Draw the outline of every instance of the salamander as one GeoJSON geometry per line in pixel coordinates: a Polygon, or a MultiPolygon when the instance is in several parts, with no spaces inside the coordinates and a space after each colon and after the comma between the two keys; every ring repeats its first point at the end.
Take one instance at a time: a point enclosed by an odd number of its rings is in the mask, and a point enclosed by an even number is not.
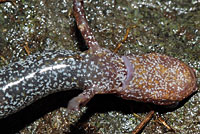
{"type": "Polygon", "coordinates": [[[82,0],[73,0],[73,6],[74,14],[77,25],[85,41],[89,48],[87,51],[81,52],[75,52],[68,50],[59,50],[55,51],[51,50],[40,53],[39,52],[32,55],[29,55],[27,59],[12,63],[0,69],[0,118],[4,118],[18,111],[39,99],[53,93],[61,91],[70,90],[77,88],[83,89],[83,92],[69,101],[68,108],[70,110],[79,110],[80,106],[86,104],[95,94],[115,94],[125,99],[153,103],[157,105],[169,105],[178,103],[193,93],[197,90],[196,85],[197,80],[193,69],[184,63],[175,58],[156,53],[151,53],[140,55],[133,55],[135,54],[121,56],[107,49],[100,47],[89,27],[85,15],[82,0]]]}

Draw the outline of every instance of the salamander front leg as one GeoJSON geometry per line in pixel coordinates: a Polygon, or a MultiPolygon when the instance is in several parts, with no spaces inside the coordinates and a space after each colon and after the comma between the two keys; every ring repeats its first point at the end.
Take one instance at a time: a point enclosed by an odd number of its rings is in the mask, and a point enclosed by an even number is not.
{"type": "Polygon", "coordinates": [[[75,97],[69,101],[68,106],[67,110],[68,109],[70,111],[76,111],[80,110],[80,106],[83,106],[87,104],[91,99],[91,97],[92,99],[95,94],[98,94],[96,93],[92,90],[84,90],[83,92],[76,97],[75,97]]]}
{"type": "Polygon", "coordinates": [[[98,44],[98,43],[95,38],[93,33],[92,32],[92,31],[89,26],[86,18],[85,15],[83,4],[83,0],[74,0],[73,3],[74,15],[76,20],[77,26],[81,33],[86,43],[86,45],[88,45],[90,50],[95,51],[101,47],[98,44]]]}

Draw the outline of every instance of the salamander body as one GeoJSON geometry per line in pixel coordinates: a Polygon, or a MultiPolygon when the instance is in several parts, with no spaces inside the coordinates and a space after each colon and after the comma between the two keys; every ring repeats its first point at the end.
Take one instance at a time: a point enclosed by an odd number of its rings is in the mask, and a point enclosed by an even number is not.
{"type": "Polygon", "coordinates": [[[10,114],[18,111],[24,107],[45,96],[59,91],[67,90],[75,88],[80,88],[88,90],[95,90],[94,85],[98,87],[99,92],[105,92],[105,89],[111,89],[114,87],[119,87],[126,75],[126,70],[122,58],[105,49],[101,49],[101,50],[94,53],[89,51],[82,53],[75,53],[71,51],[67,50],[51,51],[45,51],[42,53],[38,53],[31,55],[25,60],[12,63],[5,67],[0,70],[0,117],[4,117],[10,114]]]}

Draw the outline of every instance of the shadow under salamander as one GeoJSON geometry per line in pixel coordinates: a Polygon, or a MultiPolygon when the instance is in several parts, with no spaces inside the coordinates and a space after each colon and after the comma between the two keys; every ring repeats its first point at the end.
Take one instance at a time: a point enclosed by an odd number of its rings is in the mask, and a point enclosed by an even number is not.
{"type": "MultiPolygon", "coordinates": [[[[102,113],[110,111],[119,111],[126,114],[137,113],[144,113],[148,112],[153,109],[154,110],[160,113],[164,113],[175,110],[176,109],[184,105],[185,101],[186,103],[190,97],[181,102],[175,107],[158,106],[156,105],[146,103],[131,101],[133,100],[125,100],[111,94],[108,94],[104,95],[96,95],[87,105],[88,109],[86,111],[80,118],[77,123],[76,123],[70,127],[71,133],[76,134],[76,133],[80,133],[84,134],[84,126],[80,126],[84,124],[93,114],[98,113],[102,113]]],[[[55,93],[41,99],[30,105],[26,107],[20,111],[7,117],[0,120],[0,128],[1,132],[3,132],[7,134],[13,134],[19,132],[19,131],[39,118],[52,111],[61,107],[67,107],[68,101],[79,94],[82,90],[74,90],[72,91],[66,91],[55,93]]]]}

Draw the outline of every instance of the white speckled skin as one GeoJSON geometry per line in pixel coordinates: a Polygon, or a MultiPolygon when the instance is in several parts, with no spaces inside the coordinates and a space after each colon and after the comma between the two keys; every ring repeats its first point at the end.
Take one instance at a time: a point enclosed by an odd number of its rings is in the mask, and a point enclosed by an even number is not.
{"type": "Polygon", "coordinates": [[[155,53],[140,55],[136,55],[120,56],[106,49],[100,47],[96,41],[90,29],[86,20],[83,8],[83,0],[74,0],[74,14],[78,26],[84,38],[86,43],[89,47],[89,50],[82,53],[76,53],[68,50],[52,51],[45,51],[42,53],[38,53],[31,55],[25,60],[12,63],[0,70],[0,119],[18,111],[24,107],[45,96],[55,92],[77,88],[82,88],[83,92],[69,102],[68,109],[73,110],[78,110],[81,103],[82,104],[86,104],[95,94],[116,93],[122,98],[127,99],[145,102],[148,102],[160,105],[169,105],[180,101],[187,97],[196,91],[196,78],[193,70],[188,66],[182,62],[174,58],[167,56],[155,53]]]}
{"type": "MultiPolygon", "coordinates": [[[[126,79],[122,83],[122,87],[112,89],[112,93],[115,93],[125,99],[140,101],[144,102],[148,102],[160,105],[168,105],[176,103],[182,100],[190,95],[197,90],[196,85],[197,80],[194,71],[188,66],[182,62],[177,59],[168,56],[155,53],[149,53],[151,54],[138,55],[134,55],[122,56],[125,65],[127,69],[127,75],[126,79]]],[[[74,0],[74,15],[76,19],[77,24],[87,44],[90,48],[90,50],[95,51],[101,49],[95,39],[90,29],[86,20],[84,11],[83,6],[83,0],[74,0]]],[[[81,95],[74,99],[75,101],[81,99],[78,97],[84,97],[81,95]]]]}
{"type": "Polygon", "coordinates": [[[53,51],[46,51],[42,53],[37,53],[28,57],[26,60],[13,63],[10,64],[6,67],[0,70],[0,118],[5,117],[10,114],[16,112],[24,107],[45,96],[55,92],[77,88],[81,88],[85,90],[90,90],[86,92],[100,93],[104,93],[109,92],[109,88],[110,89],[116,88],[120,86],[125,78],[126,74],[126,70],[122,58],[105,49],[101,49],[95,52],[89,51],[82,53],[75,53],[71,51],[67,50],[53,51]]]}
{"type": "Polygon", "coordinates": [[[190,95],[197,90],[196,85],[196,77],[194,71],[188,66],[182,62],[177,59],[168,56],[155,53],[148,53],[150,54],[138,55],[133,55],[127,56],[131,64],[135,69],[131,72],[133,76],[128,85],[126,85],[126,89],[117,89],[118,93],[122,98],[127,99],[145,102],[153,103],[159,105],[168,105],[177,103],[190,95]]]}

